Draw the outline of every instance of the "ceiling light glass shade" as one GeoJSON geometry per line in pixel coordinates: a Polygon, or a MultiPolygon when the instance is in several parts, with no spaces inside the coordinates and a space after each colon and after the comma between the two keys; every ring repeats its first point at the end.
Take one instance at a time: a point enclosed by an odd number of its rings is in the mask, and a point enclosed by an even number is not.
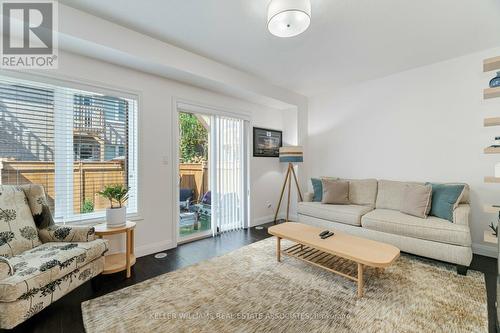
{"type": "Polygon", "coordinates": [[[311,5],[309,0],[271,0],[268,6],[268,30],[274,35],[280,37],[292,37],[300,34],[305,31],[309,27],[311,19],[311,5]]]}

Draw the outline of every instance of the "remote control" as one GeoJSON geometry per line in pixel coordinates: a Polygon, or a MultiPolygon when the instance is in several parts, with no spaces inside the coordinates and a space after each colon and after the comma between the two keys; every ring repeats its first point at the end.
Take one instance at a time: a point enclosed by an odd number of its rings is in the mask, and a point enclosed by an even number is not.
{"type": "Polygon", "coordinates": [[[325,239],[334,235],[334,233],[333,232],[329,232],[329,233],[321,237],[323,239],[325,239]]]}
{"type": "Polygon", "coordinates": [[[319,234],[320,237],[324,236],[330,232],[327,230],[323,231],[319,234]]]}

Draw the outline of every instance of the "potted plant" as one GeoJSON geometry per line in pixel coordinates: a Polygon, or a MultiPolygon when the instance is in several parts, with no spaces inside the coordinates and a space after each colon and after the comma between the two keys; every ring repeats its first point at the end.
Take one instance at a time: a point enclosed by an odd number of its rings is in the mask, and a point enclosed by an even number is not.
{"type": "Polygon", "coordinates": [[[97,193],[110,201],[110,207],[106,211],[106,222],[108,227],[120,227],[126,225],[126,206],[124,206],[124,202],[127,200],[129,188],[127,188],[120,184],[114,185],[106,185],[102,191],[97,193]]]}

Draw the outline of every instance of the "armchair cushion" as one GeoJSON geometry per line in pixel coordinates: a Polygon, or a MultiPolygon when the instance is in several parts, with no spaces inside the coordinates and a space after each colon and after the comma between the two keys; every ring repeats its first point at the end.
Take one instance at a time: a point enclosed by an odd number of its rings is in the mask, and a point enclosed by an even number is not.
{"type": "Polygon", "coordinates": [[[19,186],[24,192],[35,223],[38,229],[42,229],[54,224],[53,218],[48,205],[47,200],[44,189],[42,185],[32,184],[28,184],[19,186]]]}
{"type": "Polygon", "coordinates": [[[9,259],[15,271],[13,275],[0,280],[0,302],[10,302],[27,298],[32,294],[42,290],[50,291],[51,286],[57,288],[56,282],[62,278],[73,272],[77,272],[80,268],[102,256],[108,249],[106,240],[98,239],[94,241],[82,243],[46,243],[9,259]]]}
{"type": "Polygon", "coordinates": [[[0,256],[10,257],[22,253],[27,250],[31,249],[41,244],[33,218],[24,193],[18,186],[0,185],[0,256]]]}
{"type": "Polygon", "coordinates": [[[8,258],[4,257],[0,257],[0,280],[1,280],[10,276],[14,274],[14,269],[8,258]]]}
{"type": "Polygon", "coordinates": [[[90,226],[78,226],[56,225],[52,225],[43,229],[39,229],[38,232],[40,239],[43,243],[52,242],[88,242],[92,241],[96,239],[95,232],[95,228],[90,226]]]}

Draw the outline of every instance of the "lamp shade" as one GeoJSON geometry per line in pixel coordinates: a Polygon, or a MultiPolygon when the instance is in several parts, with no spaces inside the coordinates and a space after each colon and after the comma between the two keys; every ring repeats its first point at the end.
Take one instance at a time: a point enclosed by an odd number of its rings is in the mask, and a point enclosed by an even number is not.
{"type": "Polygon", "coordinates": [[[268,30],[274,35],[280,37],[292,37],[300,34],[305,31],[309,27],[311,19],[311,7],[310,0],[271,0],[268,6],[268,30]]]}
{"type": "Polygon", "coordinates": [[[284,147],[279,148],[279,158],[280,162],[293,163],[298,163],[303,162],[303,147],[301,146],[288,146],[284,147]]]}

